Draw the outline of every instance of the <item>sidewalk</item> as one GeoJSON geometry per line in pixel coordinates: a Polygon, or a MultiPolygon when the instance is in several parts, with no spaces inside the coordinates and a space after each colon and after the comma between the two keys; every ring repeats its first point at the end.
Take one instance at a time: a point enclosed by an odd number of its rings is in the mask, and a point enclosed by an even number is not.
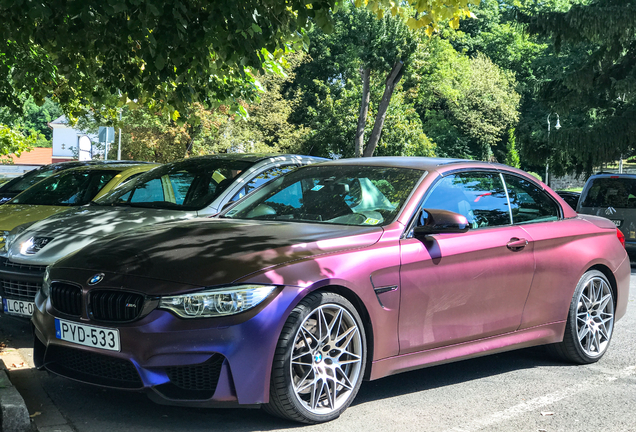
{"type": "Polygon", "coordinates": [[[43,388],[39,378],[46,373],[35,369],[32,360],[32,344],[31,325],[28,321],[0,314],[0,431],[5,432],[73,432],[73,428],[68,423],[43,388]]]}
{"type": "Polygon", "coordinates": [[[16,355],[10,352],[6,355],[3,355],[0,359],[0,409],[1,413],[0,420],[0,429],[4,432],[28,432],[33,430],[25,401],[9,379],[4,361],[12,362],[16,360],[16,355]]]}

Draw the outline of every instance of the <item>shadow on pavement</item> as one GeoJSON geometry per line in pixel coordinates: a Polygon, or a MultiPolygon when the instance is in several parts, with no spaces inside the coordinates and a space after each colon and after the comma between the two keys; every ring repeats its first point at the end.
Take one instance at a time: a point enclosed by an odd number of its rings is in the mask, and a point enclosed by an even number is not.
{"type": "Polygon", "coordinates": [[[33,348],[33,339],[30,321],[28,319],[11,316],[4,314],[0,314],[0,343],[16,349],[29,348],[33,348]]]}
{"type": "MultiPolygon", "coordinates": [[[[263,431],[306,427],[300,424],[271,417],[261,410],[247,409],[211,409],[183,408],[157,405],[148,399],[144,394],[98,388],[66,379],[44,372],[35,372],[43,388],[66,418],[68,418],[78,432],[96,432],[106,430],[117,430],[122,432],[169,431],[186,430],[190,432],[217,430],[250,431],[263,431]]],[[[428,390],[497,375],[521,369],[545,366],[563,366],[563,363],[552,361],[541,347],[484,357],[405,373],[371,382],[365,382],[352,406],[428,390]]],[[[13,375],[27,375],[28,371],[13,371],[13,375]]]]}
{"type": "Polygon", "coordinates": [[[505,353],[490,355],[474,359],[467,360],[436,366],[399,374],[374,381],[364,383],[352,406],[364,403],[452,385],[507,373],[516,370],[533,368],[543,366],[564,366],[562,362],[552,359],[544,347],[534,347],[505,353]]]}

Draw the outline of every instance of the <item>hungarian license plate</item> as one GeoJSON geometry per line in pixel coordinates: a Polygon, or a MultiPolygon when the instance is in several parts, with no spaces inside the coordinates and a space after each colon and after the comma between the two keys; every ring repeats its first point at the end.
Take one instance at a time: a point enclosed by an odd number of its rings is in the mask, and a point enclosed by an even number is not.
{"type": "Polygon", "coordinates": [[[31,317],[33,313],[35,305],[34,302],[25,301],[12,299],[2,298],[3,308],[4,313],[11,315],[21,316],[26,317],[31,317]]]}
{"type": "Polygon", "coordinates": [[[102,349],[116,351],[120,351],[120,337],[118,329],[114,329],[81,324],[55,318],[56,333],[56,337],[62,340],[86,346],[102,349]]]}
{"type": "Polygon", "coordinates": [[[616,227],[620,227],[622,223],[622,220],[611,220],[615,225],[616,227]]]}

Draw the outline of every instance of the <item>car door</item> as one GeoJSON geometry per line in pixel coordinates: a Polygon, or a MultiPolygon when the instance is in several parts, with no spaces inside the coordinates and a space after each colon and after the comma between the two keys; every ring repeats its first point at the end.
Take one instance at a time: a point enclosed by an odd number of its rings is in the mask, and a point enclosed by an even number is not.
{"type": "Polygon", "coordinates": [[[579,268],[572,265],[571,255],[573,239],[580,236],[581,232],[578,228],[579,220],[562,220],[560,208],[554,199],[549,196],[540,186],[529,180],[512,174],[504,174],[504,179],[509,194],[514,224],[526,231],[528,239],[531,239],[534,246],[535,272],[530,292],[526,303],[520,328],[524,329],[563,319],[564,307],[566,309],[572,294],[568,290],[573,290],[572,280],[578,277],[579,268]],[[566,303],[559,300],[558,292],[566,292],[566,303]]]}
{"type": "Polygon", "coordinates": [[[534,268],[533,245],[522,228],[513,225],[506,191],[500,174],[496,172],[472,172],[451,173],[435,183],[423,201],[422,208],[434,208],[452,211],[466,216],[472,228],[468,232],[459,234],[438,234],[421,240],[410,235],[401,240],[401,260],[400,283],[401,291],[399,333],[401,355],[515,331],[520,325],[523,308],[531,285],[534,268]]]}

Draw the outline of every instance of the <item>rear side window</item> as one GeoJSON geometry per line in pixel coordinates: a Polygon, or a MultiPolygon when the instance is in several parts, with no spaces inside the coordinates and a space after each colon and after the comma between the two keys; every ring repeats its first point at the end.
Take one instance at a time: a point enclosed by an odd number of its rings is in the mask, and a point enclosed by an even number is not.
{"type": "Polygon", "coordinates": [[[294,166],[284,166],[282,167],[275,167],[267,170],[261,173],[256,176],[235,194],[230,201],[236,201],[241,198],[248,194],[265,183],[286,173],[290,171],[296,167],[294,166]]]}
{"type": "MultiPolygon", "coordinates": [[[[165,201],[164,192],[161,178],[158,178],[139,185],[139,187],[135,188],[130,202],[134,203],[141,202],[146,202],[165,201]]],[[[129,194],[126,194],[127,199],[129,194]]]]}
{"type": "Polygon", "coordinates": [[[586,194],[581,201],[581,207],[603,207],[626,208],[636,208],[636,179],[626,178],[612,178],[607,177],[593,179],[591,185],[587,190],[586,194]]]}
{"type": "Polygon", "coordinates": [[[514,223],[539,222],[557,220],[560,213],[557,205],[540,187],[525,179],[510,175],[505,174],[504,177],[508,191],[514,223]]]}

